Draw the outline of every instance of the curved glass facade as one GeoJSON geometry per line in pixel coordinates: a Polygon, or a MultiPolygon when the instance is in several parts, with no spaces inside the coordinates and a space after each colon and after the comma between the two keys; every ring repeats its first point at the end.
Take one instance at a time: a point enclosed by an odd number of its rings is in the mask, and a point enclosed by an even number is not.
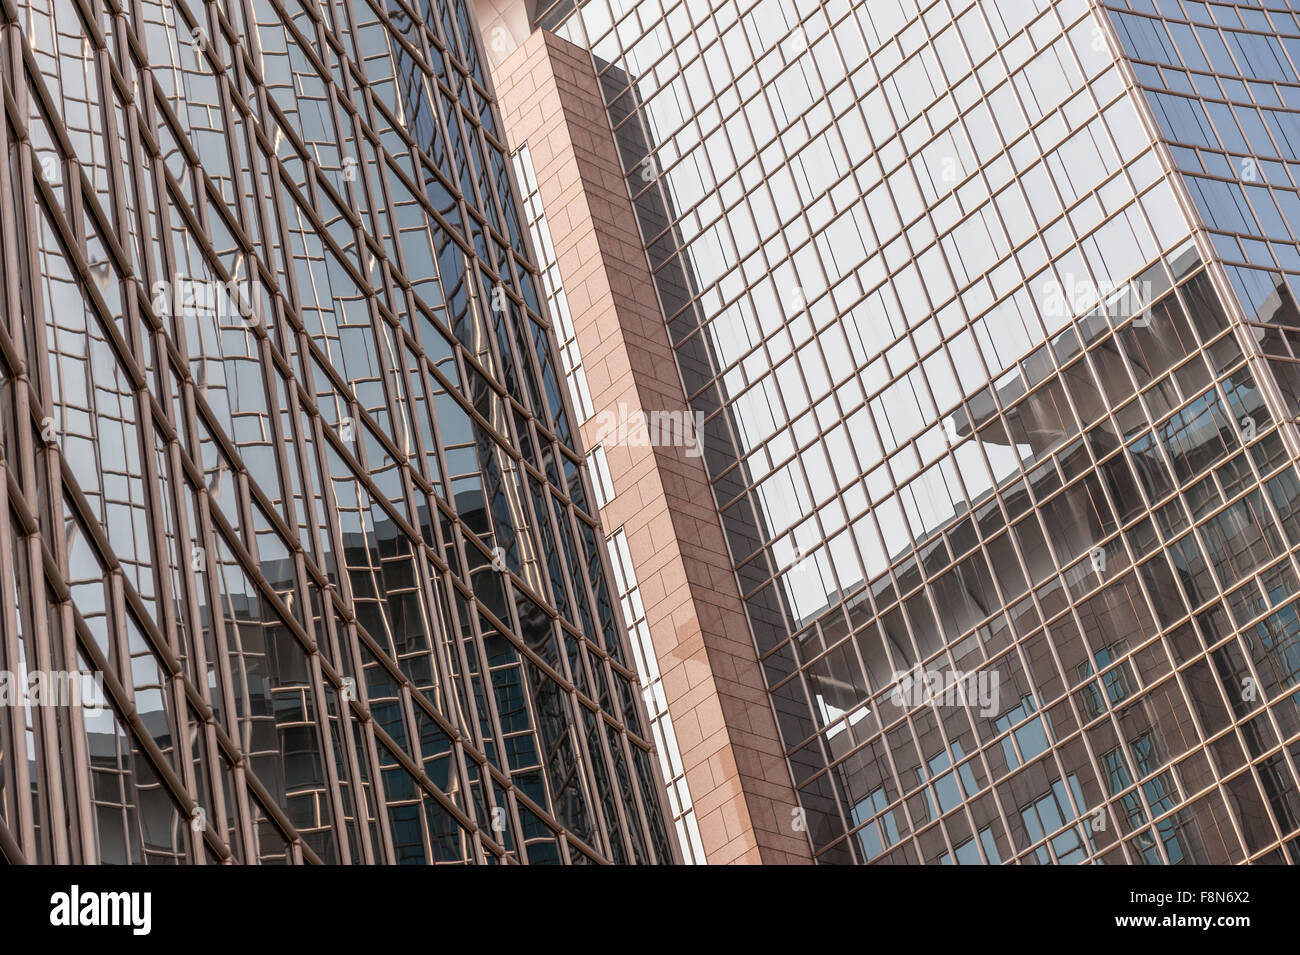
{"type": "Polygon", "coordinates": [[[591,51],[688,401],[705,419],[704,456],[814,855],[821,862],[1178,864],[1300,860],[1297,562],[1296,310],[1286,269],[1296,263],[1288,103],[1300,87],[1291,59],[1297,20],[1282,4],[1137,3],[1121,13],[1083,0],[885,0],[863,3],[790,0],[565,0],[538,8],[537,24],[591,51]]]}

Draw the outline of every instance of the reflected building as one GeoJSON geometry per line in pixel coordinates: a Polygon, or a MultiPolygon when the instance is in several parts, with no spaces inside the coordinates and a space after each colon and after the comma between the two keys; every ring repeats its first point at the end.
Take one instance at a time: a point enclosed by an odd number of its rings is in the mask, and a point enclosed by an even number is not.
{"type": "Polygon", "coordinates": [[[656,863],[676,860],[646,714],[553,332],[472,14],[462,0],[327,0],[323,3],[163,0],[77,4],[36,0],[1,11],[0,240],[4,266],[0,342],[0,669],[17,677],[79,670],[103,678],[102,706],[0,706],[0,858],[37,863],[656,863]]]}
{"type": "Polygon", "coordinates": [[[528,163],[529,222],[571,311],[564,358],[607,534],[640,586],[646,629],[638,661],[657,731],[676,735],[661,761],[681,839],[704,862],[1182,864],[1300,861],[1300,567],[1298,390],[1300,245],[1300,21],[1285,3],[897,0],[845,1],[479,0],[478,14],[511,148],[528,163]],[[601,415],[624,407],[649,414],[687,409],[701,423],[702,455],[620,439],[601,415]]]}

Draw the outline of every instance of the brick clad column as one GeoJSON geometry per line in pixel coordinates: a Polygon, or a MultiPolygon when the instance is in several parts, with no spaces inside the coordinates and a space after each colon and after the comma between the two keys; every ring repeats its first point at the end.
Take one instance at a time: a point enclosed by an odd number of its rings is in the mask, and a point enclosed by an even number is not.
{"type": "MultiPolygon", "coordinates": [[[[792,827],[795,795],[702,457],[681,448],[606,442],[605,449],[616,495],[601,511],[606,530],[625,529],[708,863],[811,863],[806,835],[792,827]]],[[[554,35],[538,31],[496,65],[493,75],[511,148],[528,143],[596,413],[581,429],[585,448],[598,442],[601,411],[689,413],[589,53],[554,35]]]]}

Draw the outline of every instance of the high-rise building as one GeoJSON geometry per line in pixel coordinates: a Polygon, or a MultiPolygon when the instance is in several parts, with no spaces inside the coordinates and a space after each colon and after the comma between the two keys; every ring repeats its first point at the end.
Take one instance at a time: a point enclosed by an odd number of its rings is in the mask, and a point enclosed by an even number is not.
{"type": "Polygon", "coordinates": [[[563,374],[471,13],[460,0],[22,0],[0,6],[0,263],[0,857],[39,863],[565,863],[673,861],[676,852],[619,604],[619,588],[598,524],[563,374]]]}
{"type": "Polygon", "coordinates": [[[1284,1],[1055,0],[477,0],[478,15],[562,347],[563,366],[613,551],[684,858],[712,862],[1173,864],[1300,861],[1300,432],[1300,245],[1300,19],[1284,1]]]}

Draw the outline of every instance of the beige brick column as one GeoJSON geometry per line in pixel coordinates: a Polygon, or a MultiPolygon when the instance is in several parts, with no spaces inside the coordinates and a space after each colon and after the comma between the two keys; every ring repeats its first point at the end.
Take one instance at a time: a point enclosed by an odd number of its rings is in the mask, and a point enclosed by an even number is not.
{"type": "MultiPolygon", "coordinates": [[[[792,827],[795,796],[702,458],[682,448],[604,442],[616,496],[601,511],[606,530],[625,529],[707,858],[710,863],[811,863],[806,835],[792,827]]],[[[559,37],[538,31],[496,65],[493,73],[510,146],[529,145],[596,413],[582,428],[584,447],[596,444],[601,410],[687,413],[686,402],[589,53],[559,37]]]]}

